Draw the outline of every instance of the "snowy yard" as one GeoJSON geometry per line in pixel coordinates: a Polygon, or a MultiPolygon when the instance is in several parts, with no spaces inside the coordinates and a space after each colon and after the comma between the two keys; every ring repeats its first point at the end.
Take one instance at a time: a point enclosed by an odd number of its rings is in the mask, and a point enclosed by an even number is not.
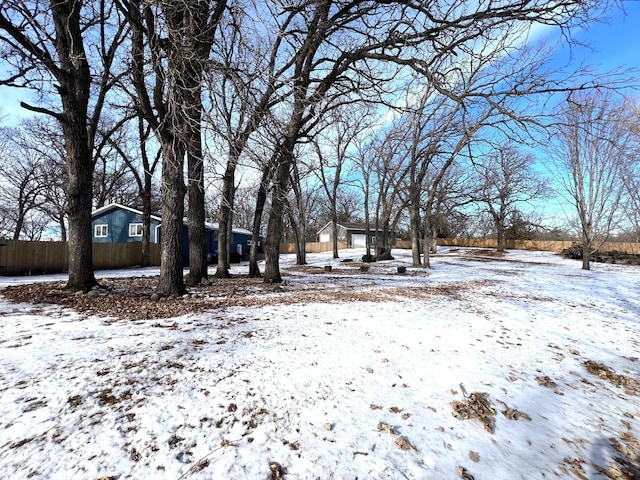
{"type": "MultiPolygon", "coordinates": [[[[581,271],[580,264],[547,252],[509,251],[504,257],[484,256],[477,250],[442,247],[428,271],[408,267],[406,274],[397,274],[397,266],[410,264],[410,251],[393,250],[396,260],[374,264],[364,273],[354,266],[364,252],[346,249],[336,261],[324,254],[308,256],[311,266],[333,265],[333,271],[291,268],[296,256],[281,257],[286,285],[272,289],[244,289],[242,302],[232,302],[233,292],[219,299],[216,308],[175,318],[125,319],[82,313],[55,305],[10,303],[0,295],[0,479],[290,479],[470,479],[474,480],[640,478],[640,267],[594,264],[592,271],[581,271]]],[[[0,278],[0,287],[15,283],[50,281],[64,277],[0,278]]],[[[101,277],[157,274],[155,269],[97,273],[101,277]]],[[[236,266],[233,273],[242,274],[246,266],[236,266]]]]}

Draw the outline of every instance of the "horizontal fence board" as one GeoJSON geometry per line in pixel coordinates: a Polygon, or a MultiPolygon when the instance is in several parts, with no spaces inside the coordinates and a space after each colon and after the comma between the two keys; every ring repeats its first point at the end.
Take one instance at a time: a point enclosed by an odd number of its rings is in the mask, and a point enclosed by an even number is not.
{"type": "MultiPolygon", "coordinates": [[[[68,271],[68,247],[66,242],[39,242],[7,240],[0,240],[0,275],[6,276],[13,275],[34,275],[54,273],[60,273],[68,271]]],[[[131,242],[127,243],[93,243],[93,261],[95,270],[127,268],[142,264],[142,247],[141,242],[131,242]]],[[[150,244],[150,256],[152,265],[160,265],[160,244],[150,244]]]]}
{"type": "MultiPolygon", "coordinates": [[[[305,245],[305,251],[308,253],[320,253],[334,250],[333,249],[333,241],[329,241],[327,242],[307,242],[305,245]]],[[[295,242],[290,242],[286,243],[280,243],[280,253],[287,254],[296,253],[297,249],[297,246],[295,242]]],[[[338,240],[338,248],[339,250],[347,248],[347,240],[338,240]]]]}
{"type": "MultiPolygon", "coordinates": [[[[551,241],[529,240],[505,240],[505,249],[550,251],[559,252],[569,247],[576,242],[570,241],[551,241]]],[[[437,242],[439,246],[454,246],[484,248],[497,248],[497,239],[483,239],[439,238],[437,242]]],[[[640,243],[624,242],[606,242],[600,247],[599,251],[604,252],[609,252],[616,251],[624,253],[636,255],[640,254],[640,243]]]]}

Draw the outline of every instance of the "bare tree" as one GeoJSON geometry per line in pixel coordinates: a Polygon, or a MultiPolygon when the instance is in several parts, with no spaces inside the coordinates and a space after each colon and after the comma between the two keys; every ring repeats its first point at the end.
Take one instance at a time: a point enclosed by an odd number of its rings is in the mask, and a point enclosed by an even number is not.
{"type": "Polygon", "coordinates": [[[142,225],[142,266],[149,266],[151,262],[150,252],[151,224],[151,218],[152,212],[159,208],[159,199],[153,199],[154,195],[159,196],[154,190],[153,177],[157,169],[160,160],[161,152],[151,141],[151,128],[141,115],[137,115],[134,120],[135,128],[130,128],[130,123],[125,124],[118,132],[118,139],[111,135],[105,136],[109,143],[125,164],[135,185],[136,197],[140,204],[142,225]]]}
{"type": "Polygon", "coordinates": [[[68,205],[65,189],[67,178],[65,157],[64,138],[58,123],[49,117],[36,116],[28,121],[28,126],[31,136],[28,148],[35,150],[42,160],[42,182],[44,201],[39,208],[49,220],[57,225],[61,241],[67,241],[68,205]]]}
{"type": "Polygon", "coordinates": [[[634,137],[629,127],[629,109],[609,91],[594,91],[587,93],[571,93],[558,109],[558,125],[549,140],[550,147],[549,154],[555,176],[564,194],[573,207],[582,241],[582,269],[590,270],[591,256],[607,238],[620,219],[620,209],[623,197],[625,165],[629,158],[629,148],[634,137]]]}
{"type": "Polygon", "coordinates": [[[0,162],[0,174],[2,185],[0,189],[0,202],[5,209],[5,220],[11,220],[13,228],[13,239],[17,240],[26,232],[28,220],[44,202],[43,189],[43,161],[35,149],[29,148],[31,141],[30,132],[23,125],[19,127],[11,128],[4,128],[0,130],[0,141],[5,146],[2,150],[2,162],[0,162]]]}
{"type": "Polygon", "coordinates": [[[475,173],[475,188],[470,194],[471,198],[482,205],[491,216],[493,220],[497,236],[497,252],[503,252],[505,248],[505,237],[508,218],[518,211],[519,205],[543,198],[549,193],[545,182],[534,168],[535,158],[531,153],[525,153],[514,147],[507,145],[500,145],[494,151],[475,159],[473,166],[475,173]]]}
{"type": "Polygon", "coordinates": [[[629,129],[632,135],[629,147],[630,159],[624,166],[623,179],[625,190],[626,203],[624,209],[627,214],[627,221],[635,242],[640,242],[640,104],[637,97],[633,98],[627,98],[629,129]]]}
{"type": "MultiPolygon", "coordinates": [[[[222,278],[229,276],[231,240],[238,168],[252,136],[263,124],[271,109],[284,99],[276,93],[284,86],[285,73],[291,64],[291,59],[286,59],[281,66],[280,50],[283,46],[283,33],[289,22],[285,20],[282,26],[277,23],[277,16],[269,19],[258,14],[259,5],[249,3],[245,5],[239,2],[231,6],[228,20],[220,27],[224,33],[219,35],[208,75],[210,97],[212,109],[209,115],[210,127],[224,141],[221,150],[226,158],[219,205],[218,264],[216,276],[222,278]],[[261,22],[272,22],[266,25],[261,22]]],[[[260,213],[261,209],[258,205],[253,211],[260,213]]]]}
{"type": "MultiPolygon", "coordinates": [[[[290,223],[292,227],[296,244],[296,264],[301,265],[306,265],[306,244],[308,236],[307,234],[309,226],[309,214],[313,209],[314,204],[319,202],[318,187],[315,183],[315,165],[307,161],[295,161],[292,166],[291,177],[290,181],[292,192],[291,198],[288,202],[288,210],[290,223]]],[[[296,156],[303,156],[304,152],[299,152],[296,156]]],[[[303,150],[299,146],[298,150],[303,150]]]]}
{"type": "Polygon", "coordinates": [[[107,126],[103,121],[98,132],[98,137],[94,154],[95,167],[94,174],[94,207],[99,208],[110,203],[118,203],[126,205],[133,205],[137,203],[138,194],[135,179],[127,162],[121,154],[126,143],[126,132],[121,122],[107,126]]]}
{"type": "MultiPolygon", "coordinates": [[[[320,180],[327,201],[327,205],[331,215],[333,247],[333,258],[339,258],[338,247],[338,216],[340,189],[348,188],[350,182],[347,178],[352,169],[350,151],[354,146],[354,142],[363,131],[370,127],[365,110],[357,109],[354,105],[347,108],[337,109],[329,114],[327,119],[328,127],[315,137],[313,143],[319,164],[316,173],[320,180]]],[[[352,212],[355,206],[353,203],[345,206],[348,212],[352,212]]]]}
{"type": "Polygon", "coordinates": [[[93,271],[91,217],[93,164],[91,155],[101,112],[112,84],[110,79],[118,48],[124,38],[124,25],[120,22],[112,5],[105,2],[93,2],[77,0],[63,0],[47,3],[23,0],[5,0],[0,8],[0,43],[3,47],[3,59],[9,70],[3,75],[0,84],[32,88],[38,90],[44,106],[21,103],[24,108],[53,117],[60,123],[64,134],[67,181],[65,187],[68,205],[69,231],[69,275],[67,289],[88,289],[97,284],[93,271]],[[98,80],[92,93],[92,75],[98,80]]]}
{"type": "Polygon", "coordinates": [[[185,157],[187,162],[189,189],[189,249],[190,277],[195,282],[207,276],[204,242],[204,176],[201,130],[203,73],[218,26],[227,2],[200,2],[195,0],[161,1],[154,5],[136,0],[126,1],[119,2],[120,10],[125,13],[132,32],[132,79],[136,94],[136,107],[156,134],[161,146],[162,158],[161,194],[162,198],[162,240],[161,269],[157,291],[164,294],[182,294],[185,290],[182,268],[182,231],[186,188],[184,175],[185,157]],[[152,72],[150,76],[146,73],[146,53],[150,57],[152,72]]]}

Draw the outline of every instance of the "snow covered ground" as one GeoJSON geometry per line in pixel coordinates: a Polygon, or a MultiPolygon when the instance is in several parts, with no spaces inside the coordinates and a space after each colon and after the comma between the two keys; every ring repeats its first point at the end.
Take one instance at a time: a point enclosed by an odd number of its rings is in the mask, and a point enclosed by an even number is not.
{"type": "MultiPolygon", "coordinates": [[[[324,254],[309,255],[310,264],[335,266],[331,273],[288,272],[283,292],[267,306],[225,308],[178,318],[133,321],[82,315],[58,306],[9,303],[0,295],[0,478],[9,479],[436,479],[474,478],[478,480],[640,478],[638,440],[640,429],[640,350],[640,268],[596,263],[591,271],[580,270],[580,262],[563,259],[553,253],[510,251],[503,258],[482,256],[472,249],[442,248],[427,272],[409,267],[405,275],[396,274],[395,266],[411,264],[409,251],[393,250],[396,260],[372,265],[369,272],[361,272],[324,254]],[[279,304],[278,297],[297,284],[323,290],[384,295],[385,301],[279,304]],[[593,374],[587,366],[599,366],[593,374]]],[[[99,272],[98,276],[157,274],[155,269],[99,272]]],[[[0,278],[0,286],[62,277],[0,278]]],[[[345,250],[340,257],[360,260],[363,250],[345,250]]],[[[295,255],[286,255],[280,263],[285,267],[295,262],[295,255]]]]}

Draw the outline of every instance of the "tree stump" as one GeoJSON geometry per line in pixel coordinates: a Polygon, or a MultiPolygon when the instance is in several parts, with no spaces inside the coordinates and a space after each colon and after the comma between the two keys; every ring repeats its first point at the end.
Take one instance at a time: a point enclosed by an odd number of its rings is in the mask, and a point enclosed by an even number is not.
{"type": "Polygon", "coordinates": [[[332,266],[328,265],[326,266],[324,266],[324,270],[327,272],[331,272],[332,270],[332,266]]]}
{"type": "Polygon", "coordinates": [[[406,266],[400,266],[398,267],[397,268],[397,272],[400,274],[402,274],[406,273],[406,266]]]}

